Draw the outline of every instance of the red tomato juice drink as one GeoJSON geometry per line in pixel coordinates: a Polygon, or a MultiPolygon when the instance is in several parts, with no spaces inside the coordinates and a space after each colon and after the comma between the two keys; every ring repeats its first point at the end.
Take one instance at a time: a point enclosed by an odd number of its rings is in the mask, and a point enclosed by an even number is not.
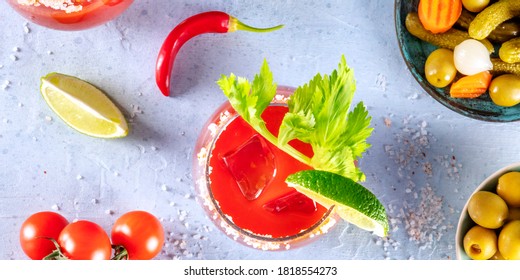
{"type": "Polygon", "coordinates": [[[117,17],[129,7],[135,0],[8,0],[7,2],[20,14],[27,19],[39,25],[58,30],[81,30],[91,28],[107,22],[117,17]]]}
{"type": "MultiPolygon", "coordinates": [[[[193,174],[199,200],[215,224],[231,238],[251,247],[264,250],[281,250],[293,248],[304,244],[327,232],[338,221],[331,208],[327,209],[286,185],[285,179],[288,175],[298,171],[312,168],[295,159],[268,142],[252,128],[237,114],[227,101],[212,115],[204,127],[195,147],[195,157],[193,165],[193,174]]],[[[288,97],[295,89],[279,86],[275,99],[262,116],[268,128],[275,136],[283,118],[288,109],[285,104],[288,97]]],[[[291,145],[308,156],[312,155],[311,146],[294,140],[291,145]]]]}

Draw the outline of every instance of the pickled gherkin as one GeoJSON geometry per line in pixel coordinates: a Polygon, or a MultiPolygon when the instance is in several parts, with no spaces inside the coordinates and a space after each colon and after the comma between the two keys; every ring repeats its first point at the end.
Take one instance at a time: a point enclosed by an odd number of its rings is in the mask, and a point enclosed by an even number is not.
{"type": "MultiPolygon", "coordinates": [[[[453,50],[457,45],[466,40],[471,38],[467,32],[459,30],[452,28],[444,33],[434,34],[425,29],[422,25],[419,19],[418,14],[414,12],[410,12],[407,16],[405,20],[405,24],[406,28],[411,34],[420,39],[438,47],[445,48],[453,50]]],[[[494,47],[491,42],[486,39],[480,40],[486,47],[490,53],[494,53],[494,47]]]]}
{"type": "Polygon", "coordinates": [[[491,58],[491,59],[493,66],[493,72],[497,74],[501,74],[508,73],[513,74],[520,75],[520,63],[509,63],[505,62],[498,58],[491,58]]]}
{"type": "MultiPolygon", "coordinates": [[[[488,35],[487,39],[494,42],[498,43],[502,43],[507,41],[520,35],[520,21],[516,18],[504,22],[500,24],[488,35]]],[[[458,27],[464,30],[468,30],[471,23],[475,18],[475,14],[471,13],[464,8],[456,24],[458,27]]]]}
{"type": "Polygon", "coordinates": [[[520,37],[518,37],[503,43],[500,48],[499,51],[499,56],[504,62],[511,63],[516,63],[520,62],[520,37]]]}
{"type": "Polygon", "coordinates": [[[502,23],[516,16],[520,15],[520,0],[500,0],[492,4],[487,7],[476,15],[475,19],[470,23],[468,30],[469,35],[473,38],[479,40],[487,38],[493,30],[494,30],[502,23]]]}

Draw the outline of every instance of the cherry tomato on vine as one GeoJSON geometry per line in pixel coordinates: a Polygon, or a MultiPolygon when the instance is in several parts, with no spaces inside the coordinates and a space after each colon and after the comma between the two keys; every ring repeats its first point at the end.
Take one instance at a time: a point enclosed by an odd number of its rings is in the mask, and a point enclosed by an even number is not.
{"type": "Polygon", "coordinates": [[[127,254],[127,258],[131,260],[146,260],[154,258],[161,250],[164,244],[164,230],[159,220],[153,215],[145,211],[138,210],[125,213],[121,217],[117,219],[113,226],[111,233],[112,243],[115,246],[121,246],[127,251],[120,256],[118,256],[116,251],[116,258],[121,259],[126,258],[125,254],[127,254]]]}
{"type": "Polygon", "coordinates": [[[22,249],[27,256],[32,259],[38,260],[42,259],[54,251],[57,248],[51,239],[57,240],[62,229],[66,227],[69,223],[63,216],[57,213],[48,211],[44,211],[35,213],[28,217],[22,224],[20,232],[20,242],[22,249]]]}
{"type": "Polygon", "coordinates": [[[79,220],[68,225],[62,230],[58,238],[58,243],[61,249],[62,254],[67,258],[73,260],[110,260],[112,251],[110,240],[106,232],[98,224],[84,220],[79,220]]]}

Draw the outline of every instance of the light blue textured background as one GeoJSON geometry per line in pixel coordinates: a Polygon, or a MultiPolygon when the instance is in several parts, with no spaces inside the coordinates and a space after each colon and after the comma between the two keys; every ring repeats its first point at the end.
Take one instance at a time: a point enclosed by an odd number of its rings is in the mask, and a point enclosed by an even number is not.
{"type": "Polygon", "coordinates": [[[117,216],[135,208],[150,211],[160,218],[167,232],[164,250],[156,259],[455,259],[455,231],[459,215],[465,201],[479,182],[499,168],[519,160],[520,148],[518,144],[520,129],[518,123],[487,123],[463,117],[440,105],[424,92],[408,71],[399,51],[394,28],[393,2],[387,0],[373,1],[195,1],[139,0],[117,20],[93,29],[75,32],[54,31],[30,23],[10,9],[5,1],[0,1],[0,66],[0,96],[0,259],[26,259],[18,244],[19,226],[31,213],[54,209],[69,219],[90,219],[109,231],[117,216]],[[328,234],[310,245],[285,252],[262,252],[236,243],[218,230],[207,217],[196,200],[191,177],[191,161],[195,140],[206,119],[225,99],[215,82],[221,74],[233,73],[250,78],[257,72],[263,59],[267,59],[279,84],[297,86],[307,81],[318,72],[331,73],[343,53],[354,70],[357,83],[356,102],[363,100],[373,118],[374,133],[369,140],[372,146],[359,165],[368,177],[364,184],[379,197],[387,208],[391,224],[390,237],[383,240],[342,221],[328,234]],[[88,81],[104,90],[120,105],[131,125],[131,133],[127,138],[115,140],[96,139],[80,134],[66,126],[48,107],[39,94],[39,77],[54,71],[76,76],[88,81]],[[173,95],[167,99],[155,87],[154,66],[158,51],[165,37],[174,26],[190,15],[209,10],[224,10],[249,24],[263,27],[285,23],[285,28],[274,33],[256,34],[243,32],[203,35],[188,42],[180,52],[173,71],[173,95]]]}

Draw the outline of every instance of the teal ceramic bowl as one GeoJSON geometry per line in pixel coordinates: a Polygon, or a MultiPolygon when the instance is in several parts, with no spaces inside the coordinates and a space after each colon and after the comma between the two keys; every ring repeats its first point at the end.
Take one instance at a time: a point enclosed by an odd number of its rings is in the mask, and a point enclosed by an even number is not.
{"type": "Polygon", "coordinates": [[[471,218],[468,213],[468,204],[469,200],[473,194],[479,191],[487,191],[496,192],[496,189],[498,182],[499,177],[508,172],[513,171],[520,171],[520,162],[506,166],[500,169],[492,174],[483,181],[468,198],[459,218],[456,234],[455,240],[456,246],[456,258],[459,260],[470,260],[470,259],[465,252],[463,245],[463,240],[465,235],[470,228],[476,225],[471,218]]]}
{"type": "Polygon", "coordinates": [[[480,120],[492,122],[508,122],[520,120],[520,105],[512,107],[501,107],[494,104],[487,93],[475,99],[451,98],[449,95],[449,87],[441,89],[431,86],[426,79],[424,73],[424,65],[428,56],[436,47],[417,38],[412,35],[406,30],[405,23],[406,15],[412,11],[416,12],[419,0],[395,0],[395,23],[397,36],[402,55],[409,69],[414,77],[424,90],[436,100],[448,108],[464,116],[480,120]]]}

